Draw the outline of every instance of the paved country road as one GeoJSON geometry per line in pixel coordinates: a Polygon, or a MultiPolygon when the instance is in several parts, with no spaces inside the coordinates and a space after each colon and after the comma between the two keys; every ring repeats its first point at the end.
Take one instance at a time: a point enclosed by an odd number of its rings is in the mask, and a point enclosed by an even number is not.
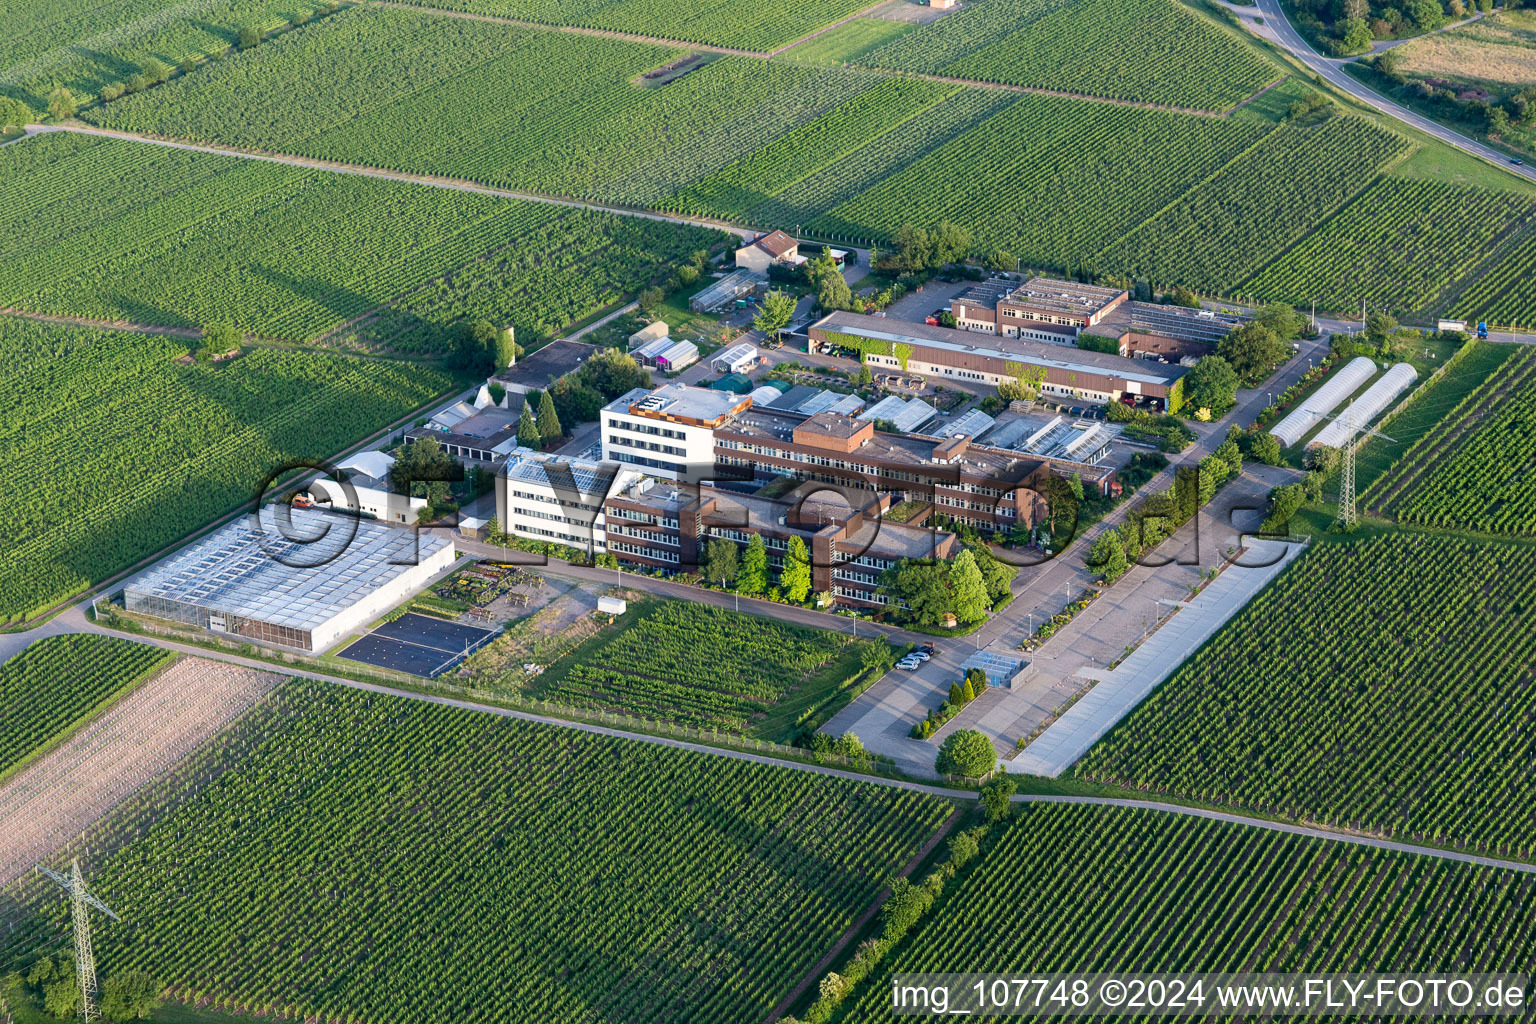
{"type": "Polygon", "coordinates": [[[1491,162],[1514,174],[1536,181],[1536,170],[1529,166],[1516,166],[1509,163],[1509,157],[1499,151],[1461,134],[1388,99],[1346,73],[1341,66],[1347,61],[1322,56],[1300,35],[1281,8],[1280,0],[1256,0],[1267,27],[1273,29],[1278,43],[1330,84],[1373,108],[1469,154],[1491,162]]]}

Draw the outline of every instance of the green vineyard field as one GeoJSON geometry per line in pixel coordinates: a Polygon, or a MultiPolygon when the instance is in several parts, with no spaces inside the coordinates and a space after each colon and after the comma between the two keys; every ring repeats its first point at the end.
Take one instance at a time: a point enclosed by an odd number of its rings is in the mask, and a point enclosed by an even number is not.
{"type": "Polygon", "coordinates": [[[870,6],[868,0],[832,0],[826,4],[807,0],[710,0],[702,5],[678,0],[465,0],[407,0],[420,5],[561,25],[570,25],[754,51],[771,51],[870,6]]]}
{"type": "MultiPolygon", "coordinates": [[[[1036,2],[1025,3],[1026,23],[1015,32],[978,48],[942,69],[949,76],[1050,89],[1123,100],[1209,110],[1226,110],[1281,77],[1281,70],[1250,46],[1227,33],[1176,0],[1076,0],[1035,18],[1036,2]],[[1110,40],[1123,41],[1121,45],[1105,45],[1110,40]]],[[[979,8],[1011,0],[986,0],[979,8]]]]}
{"type": "Polygon", "coordinates": [[[1517,349],[1512,346],[1474,340],[1469,349],[1454,356],[1450,365],[1433,381],[1427,380],[1412,393],[1412,398],[1377,425],[1386,437],[1373,437],[1363,444],[1357,456],[1357,482],[1361,510],[1382,516],[1416,475],[1396,470],[1434,461],[1437,449],[1454,442],[1451,433],[1441,429],[1442,421],[1470,394],[1479,388],[1517,349]],[[1421,442],[1433,435],[1435,444],[1419,448],[1421,442]],[[1404,464],[1404,454],[1413,451],[1413,459],[1404,464]]]}
{"type": "Polygon", "coordinates": [[[1529,684],[1536,643],[1527,570],[1536,570],[1536,547],[1398,531],[1375,538],[1317,544],[1260,594],[1079,762],[1074,772],[1080,778],[1428,842],[1529,858],[1536,854],[1536,733],[1536,693],[1529,684]]]}
{"type": "Polygon", "coordinates": [[[1454,304],[1451,315],[1503,327],[1530,328],[1536,325],[1536,275],[1531,274],[1531,268],[1536,265],[1536,231],[1527,230],[1507,251],[1501,253],[1498,263],[1464,291],[1454,304]]]}
{"type": "Polygon", "coordinates": [[[1465,398],[1434,431],[1421,438],[1364,497],[1368,506],[1388,506],[1401,522],[1418,525],[1509,534],[1536,534],[1536,349],[1520,346],[1484,384],[1465,398]]]}
{"type": "Polygon", "coordinates": [[[1231,295],[1237,286],[1325,221],[1386,163],[1407,150],[1407,140],[1360,118],[1336,116],[1315,127],[1285,125],[1135,231],[1096,255],[1098,265],[1168,284],[1179,284],[1212,293],[1231,295]]]}
{"type": "Polygon", "coordinates": [[[539,331],[554,332],[649,284],[668,265],[722,237],[715,232],[457,191],[75,135],[48,135],[0,149],[0,305],[44,313],[187,327],[226,321],[251,334],[308,342],[400,299],[400,307],[378,313],[351,332],[370,348],[413,353],[442,353],[461,320],[481,316],[539,331]]]}
{"type": "Polygon", "coordinates": [[[904,222],[931,223],[945,218],[970,226],[979,251],[1001,246],[1030,266],[1077,266],[1209,176],[1265,136],[1263,125],[1025,94],[996,115],[814,220],[815,231],[889,239],[904,222]],[[1051,217],[1036,216],[1035,210],[1052,210],[1051,217]]]}
{"type": "Polygon", "coordinates": [[[176,361],[187,352],[183,343],[152,335],[58,327],[0,317],[0,356],[8,369],[0,388],[6,414],[0,425],[0,563],[0,622],[33,614],[140,560],[224,513],[252,501],[267,475],[294,459],[325,459],[451,389],[453,381],[439,372],[397,363],[302,351],[258,349],[227,363],[203,364],[176,361]]]}
{"type": "Polygon", "coordinates": [[[888,79],[663,202],[665,209],[681,213],[741,221],[773,197],[814,175],[841,177],[845,160],[871,138],[905,130],[904,125],[931,108],[946,102],[962,88],[918,80],[888,79]]]}
{"type": "Polygon", "coordinates": [[[0,778],[5,778],[42,749],[71,731],[78,723],[152,669],[174,656],[159,648],[120,639],[85,635],[64,635],[41,639],[0,665],[0,778]]]}
{"type": "MultiPolygon", "coordinates": [[[[1536,930],[1524,904],[1536,897],[1536,879],[1532,875],[1320,840],[1182,816],[1122,808],[1028,804],[960,878],[953,895],[941,901],[831,1019],[839,1024],[874,1024],[891,1020],[891,975],[974,971],[1005,972],[1299,972],[1523,971],[1536,930]]],[[[1023,1017],[986,1015],[966,1020],[1011,1021],[1023,1017]]]]}
{"type": "Polygon", "coordinates": [[[413,10],[361,6],[90,114],[90,119],[107,127],[251,147],[415,172],[442,174],[499,187],[579,197],[637,206],[650,205],[879,83],[879,75],[738,57],[716,59],[662,86],[642,87],[642,75],[677,60],[684,52],[665,47],[442,17],[413,10]],[[309,81],[316,65],[332,69],[320,84],[309,81]]]}
{"type": "Polygon", "coordinates": [[[886,878],[914,855],[951,812],[949,803],[923,795],[294,679],[139,806],[164,806],[184,781],[174,809],[120,822],[110,831],[119,850],[95,871],[93,884],[133,926],[101,928],[95,946],[105,974],[131,966],[151,970],[187,1003],[204,996],[223,1008],[265,1016],[402,1022],[488,1021],[521,1020],[622,1020],[640,1024],[761,1020],[870,902],[886,878]]]}
{"type": "Polygon", "coordinates": [[[20,0],[0,5],[0,94],[21,100],[40,113],[46,110],[50,91],[57,86],[67,87],[82,100],[93,99],[105,85],[121,82],[151,56],[170,66],[224,52],[237,42],[239,28],[248,24],[263,31],[275,30],[297,14],[319,10],[319,0],[131,0],[105,5],[99,0],[20,0]]]}
{"type": "Polygon", "coordinates": [[[1477,271],[1503,237],[1527,223],[1536,211],[1536,201],[1511,193],[1449,185],[1427,180],[1405,180],[1383,177],[1309,237],[1240,288],[1246,294],[1301,304],[1315,299],[1320,310],[1357,312],[1362,300],[1372,308],[1404,316],[1420,312],[1452,286],[1477,271]]]}
{"type": "Polygon", "coordinates": [[[844,634],[792,626],[756,616],[738,614],[690,602],[670,601],[641,610],[634,621],[585,643],[531,681],[530,692],[536,698],[569,706],[638,715],[689,726],[763,735],[772,740],[787,739],[795,715],[857,676],[866,664],[888,664],[887,644],[852,641],[844,634]]]}

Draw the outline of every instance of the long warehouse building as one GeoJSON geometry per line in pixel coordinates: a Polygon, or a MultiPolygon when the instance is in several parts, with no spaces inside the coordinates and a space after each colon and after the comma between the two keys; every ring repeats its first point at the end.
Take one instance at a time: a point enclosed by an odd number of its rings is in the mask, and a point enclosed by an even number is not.
{"type": "Polygon", "coordinates": [[[828,315],[808,328],[810,352],[854,351],[868,365],[927,375],[996,384],[1016,379],[1029,368],[1043,370],[1042,396],[1052,401],[1108,403],[1129,395],[1137,403],[1172,413],[1181,406],[1185,367],[999,335],[978,340],[977,333],[928,325],[873,319],[864,315],[840,311],[828,315]]]}

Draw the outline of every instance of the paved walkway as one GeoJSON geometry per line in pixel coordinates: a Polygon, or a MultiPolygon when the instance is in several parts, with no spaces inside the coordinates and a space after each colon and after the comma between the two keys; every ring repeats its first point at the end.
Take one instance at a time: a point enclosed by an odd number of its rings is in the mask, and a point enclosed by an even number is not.
{"type": "Polygon", "coordinates": [[[1085,752],[1160,684],[1303,550],[1301,543],[1251,539],[1243,555],[1195,597],[1181,604],[1168,620],[1115,669],[1103,672],[1082,671],[1098,678],[1097,684],[1010,763],[1014,771],[1057,778],[1085,752]]]}

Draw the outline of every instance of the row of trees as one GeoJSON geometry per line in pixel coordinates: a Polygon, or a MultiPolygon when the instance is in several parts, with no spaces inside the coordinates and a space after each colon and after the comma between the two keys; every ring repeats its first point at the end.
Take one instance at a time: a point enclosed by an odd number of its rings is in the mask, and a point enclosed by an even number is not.
{"type": "Polygon", "coordinates": [[[1106,583],[1113,583],[1125,574],[1144,554],[1152,550],[1196,514],[1199,508],[1209,502],[1222,485],[1242,473],[1243,457],[1239,443],[1244,431],[1233,425],[1222,444],[1196,466],[1178,470],[1173,488],[1148,496],[1142,504],[1131,512],[1122,526],[1104,531],[1090,548],[1085,565],[1100,574],[1106,583]]]}
{"type": "Polygon", "coordinates": [[[812,585],[811,558],[809,550],[803,539],[798,536],[790,536],[775,585],[772,580],[772,572],[764,540],[760,534],[754,534],[743,552],[733,540],[721,537],[713,537],[706,543],[701,564],[701,575],[709,582],[732,588],[742,594],[751,596],[768,595],[796,604],[803,604],[810,598],[812,585]]]}

